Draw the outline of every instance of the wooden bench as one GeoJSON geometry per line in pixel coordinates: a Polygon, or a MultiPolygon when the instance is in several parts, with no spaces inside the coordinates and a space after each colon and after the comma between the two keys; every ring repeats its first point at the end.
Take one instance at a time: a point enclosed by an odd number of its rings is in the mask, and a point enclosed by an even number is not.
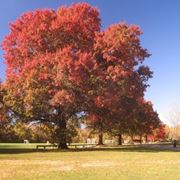
{"type": "Polygon", "coordinates": [[[53,147],[54,148],[58,146],[55,144],[47,144],[45,145],[38,145],[37,144],[36,149],[43,148],[44,150],[49,147],[53,147]]]}
{"type": "Polygon", "coordinates": [[[96,147],[96,144],[69,144],[68,147],[74,147],[75,149],[80,148],[87,148],[96,147]]]}

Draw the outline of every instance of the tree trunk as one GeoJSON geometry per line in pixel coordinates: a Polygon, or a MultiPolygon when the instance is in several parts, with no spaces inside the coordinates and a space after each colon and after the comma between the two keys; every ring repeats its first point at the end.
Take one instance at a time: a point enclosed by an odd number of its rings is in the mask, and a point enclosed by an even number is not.
{"type": "Polygon", "coordinates": [[[66,125],[66,121],[61,119],[58,123],[58,127],[56,133],[57,133],[58,141],[58,149],[68,149],[66,136],[67,130],[66,125]]]}
{"type": "Polygon", "coordinates": [[[131,144],[134,144],[133,134],[130,135],[131,140],[131,144]]]}
{"type": "Polygon", "coordinates": [[[102,126],[99,130],[98,137],[98,145],[104,145],[103,142],[103,137],[102,126]]]}
{"type": "Polygon", "coordinates": [[[119,134],[118,137],[118,145],[122,145],[122,134],[119,134]]]}
{"type": "Polygon", "coordinates": [[[142,144],[142,135],[140,135],[140,144],[142,144]]]}
{"type": "Polygon", "coordinates": [[[148,136],[146,134],[145,139],[146,144],[148,141],[148,136]]]}

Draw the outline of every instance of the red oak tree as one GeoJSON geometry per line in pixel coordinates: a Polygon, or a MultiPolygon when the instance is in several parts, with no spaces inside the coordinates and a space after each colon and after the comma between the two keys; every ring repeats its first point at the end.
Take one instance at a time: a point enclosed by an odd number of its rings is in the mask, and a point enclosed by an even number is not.
{"type": "Polygon", "coordinates": [[[135,135],[139,135],[140,137],[140,143],[142,143],[142,138],[143,136],[147,137],[148,134],[152,134],[153,133],[155,129],[159,128],[161,126],[161,122],[158,116],[158,113],[153,109],[153,105],[150,101],[146,101],[142,98],[140,99],[139,99],[137,107],[135,107],[135,112],[133,115],[134,120],[134,124],[130,127],[130,132],[135,135]]]}
{"type": "Polygon", "coordinates": [[[147,50],[143,48],[140,43],[139,37],[142,33],[138,27],[134,25],[129,25],[122,23],[114,25],[102,32],[100,30],[100,20],[98,10],[85,3],[80,3],[65,7],[60,7],[57,12],[50,9],[33,11],[23,15],[10,25],[10,33],[3,42],[4,56],[7,69],[6,72],[6,80],[4,84],[6,90],[6,94],[4,98],[7,106],[11,109],[14,114],[27,122],[32,121],[50,122],[54,125],[59,148],[67,148],[66,142],[67,136],[67,122],[79,113],[84,112],[88,115],[97,117],[95,121],[102,141],[103,122],[111,123],[111,118],[118,114],[122,117],[122,112],[126,112],[128,106],[124,106],[124,97],[132,99],[136,99],[143,96],[147,86],[147,81],[151,76],[151,72],[148,67],[141,65],[145,58],[149,56],[147,50]]]}
{"type": "Polygon", "coordinates": [[[66,125],[68,120],[74,115],[81,110],[80,106],[84,101],[83,95],[79,89],[82,84],[81,81],[86,82],[86,78],[88,78],[88,71],[92,68],[94,62],[91,53],[94,43],[95,33],[100,30],[100,22],[98,10],[84,3],[74,4],[68,7],[60,7],[56,13],[54,10],[39,10],[27,13],[23,15],[13,23],[10,26],[10,34],[5,39],[3,43],[3,48],[5,52],[4,57],[7,68],[5,85],[7,90],[6,103],[12,109],[16,115],[21,116],[28,121],[34,121],[51,122],[55,124],[56,130],[56,135],[58,138],[59,148],[67,148],[66,141],[66,125]]]}
{"type": "MultiPolygon", "coordinates": [[[[136,100],[138,98],[143,96],[147,86],[147,80],[152,77],[152,73],[148,67],[141,65],[146,57],[149,57],[147,50],[142,48],[141,46],[139,37],[142,33],[138,27],[134,25],[128,25],[124,23],[120,23],[112,26],[103,32],[97,33],[96,40],[94,46],[94,57],[96,61],[97,65],[97,69],[98,75],[96,80],[98,87],[93,89],[92,98],[94,95],[94,104],[90,107],[89,111],[91,116],[96,117],[93,122],[95,130],[97,129],[99,136],[99,144],[103,144],[102,141],[102,133],[108,130],[108,127],[111,127],[110,124],[116,124],[115,121],[123,128],[125,123],[126,127],[130,122],[128,121],[128,117],[131,111],[131,104],[127,102],[132,99],[136,100]]],[[[92,124],[92,121],[89,122],[92,124]]],[[[118,134],[120,135],[120,131],[118,134]]]]}

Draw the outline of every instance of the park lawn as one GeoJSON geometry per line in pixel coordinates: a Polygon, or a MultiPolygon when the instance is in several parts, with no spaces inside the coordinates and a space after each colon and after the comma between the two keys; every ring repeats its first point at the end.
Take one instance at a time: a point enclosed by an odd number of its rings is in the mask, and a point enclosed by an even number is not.
{"type": "Polygon", "coordinates": [[[11,180],[11,179],[22,180],[44,179],[61,180],[99,180],[103,179],[108,180],[128,179],[132,180],[137,179],[145,179],[143,180],[152,179],[180,179],[180,152],[166,151],[129,146],[125,146],[117,148],[109,148],[87,149],[83,151],[81,150],[57,151],[58,150],[36,151],[35,148],[36,144],[22,145],[24,144],[0,144],[0,179],[11,180]],[[2,149],[6,147],[8,149],[2,149]]]}

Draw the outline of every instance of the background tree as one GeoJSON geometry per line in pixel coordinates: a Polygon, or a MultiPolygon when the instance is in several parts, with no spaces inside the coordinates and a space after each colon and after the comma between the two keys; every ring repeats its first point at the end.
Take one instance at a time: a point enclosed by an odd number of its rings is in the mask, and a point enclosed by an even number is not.
{"type": "Polygon", "coordinates": [[[9,112],[7,107],[6,107],[3,99],[4,99],[5,94],[5,90],[2,83],[0,81],[0,142],[11,142],[15,141],[17,137],[16,136],[13,130],[13,126],[11,120],[9,116],[9,112]]]}
{"type": "Polygon", "coordinates": [[[180,111],[177,107],[175,108],[171,108],[173,109],[169,112],[168,116],[168,120],[171,128],[170,129],[171,139],[178,139],[180,138],[179,134],[180,134],[179,128],[180,130],[180,111]]]}
{"type": "Polygon", "coordinates": [[[140,99],[140,102],[139,100],[135,115],[136,123],[135,122],[136,131],[135,131],[140,137],[140,143],[142,143],[142,138],[143,136],[147,136],[149,134],[153,134],[153,131],[156,129],[161,127],[161,122],[156,111],[154,111],[152,103],[149,101],[145,101],[144,99],[140,99]]]}
{"type": "Polygon", "coordinates": [[[152,77],[152,73],[149,68],[141,65],[146,57],[149,57],[147,50],[142,48],[140,42],[139,37],[142,33],[138,27],[133,25],[130,26],[123,23],[111,26],[103,32],[97,33],[96,40],[94,47],[94,57],[96,61],[97,65],[96,64],[98,76],[94,78],[98,85],[96,90],[96,86],[92,86],[93,88],[91,92],[92,99],[92,103],[88,111],[97,119],[93,121],[96,129],[98,128],[99,136],[99,144],[103,144],[102,141],[102,135],[103,129],[108,129],[103,127],[103,123],[108,128],[115,117],[115,121],[119,123],[119,130],[124,122],[127,126],[129,123],[127,120],[128,113],[123,113],[129,110],[126,104],[128,104],[127,99],[136,99],[143,96],[147,86],[147,80],[152,77]]]}
{"type": "Polygon", "coordinates": [[[165,129],[165,125],[164,124],[160,124],[160,125],[157,129],[156,128],[154,133],[155,135],[155,139],[160,140],[167,140],[167,134],[165,129]]]}

